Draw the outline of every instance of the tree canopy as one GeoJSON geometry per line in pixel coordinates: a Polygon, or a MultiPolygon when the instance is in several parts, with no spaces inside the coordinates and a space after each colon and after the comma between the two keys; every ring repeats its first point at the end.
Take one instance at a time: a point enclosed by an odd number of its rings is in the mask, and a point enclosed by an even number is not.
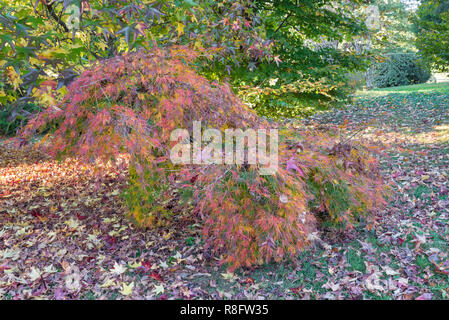
{"type": "Polygon", "coordinates": [[[422,2],[417,11],[414,21],[416,36],[416,46],[420,51],[433,65],[437,69],[443,71],[447,70],[449,62],[449,44],[448,40],[449,32],[449,1],[441,0],[427,0],[422,2]]]}
{"type": "Polygon", "coordinates": [[[306,104],[323,105],[340,101],[347,96],[346,73],[363,69],[366,53],[355,45],[357,37],[367,35],[361,9],[364,5],[360,0],[348,1],[213,1],[209,0],[187,1],[156,1],[44,0],[28,1],[14,0],[0,7],[0,35],[2,42],[0,63],[5,77],[0,84],[0,103],[8,104],[36,99],[44,104],[52,103],[65,93],[65,86],[76,78],[82,70],[93,62],[138,49],[184,44],[199,50],[207,50],[208,59],[201,71],[211,79],[229,79],[235,91],[239,93],[260,112],[274,116],[292,116],[303,113],[307,108],[306,104]]]}

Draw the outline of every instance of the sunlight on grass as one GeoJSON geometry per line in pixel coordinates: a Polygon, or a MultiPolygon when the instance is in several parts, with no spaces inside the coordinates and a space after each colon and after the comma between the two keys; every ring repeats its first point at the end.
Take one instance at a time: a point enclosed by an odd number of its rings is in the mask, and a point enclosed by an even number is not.
{"type": "Polygon", "coordinates": [[[417,92],[422,93],[439,92],[449,94],[449,82],[442,83],[430,83],[413,85],[393,87],[387,88],[375,89],[371,90],[357,91],[355,95],[357,97],[374,97],[386,95],[391,94],[400,94],[415,93],[417,92]]]}
{"type": "Polygon", "coordinates": [[[375,141],[381,142],[387,146],[392,146],[400,142],[409,142],[423,144],[423,145],[439,143],[449,143],[449,125],[442,125],[438,126],[434,126],[433,129],[434,130],[422,132],[414,132],[410,128],[404,127],[405,131],[388,131],[388,129],[377,128],[373,127],[368,127],[363,131],[360,134],[361,137],[375,141]]]}

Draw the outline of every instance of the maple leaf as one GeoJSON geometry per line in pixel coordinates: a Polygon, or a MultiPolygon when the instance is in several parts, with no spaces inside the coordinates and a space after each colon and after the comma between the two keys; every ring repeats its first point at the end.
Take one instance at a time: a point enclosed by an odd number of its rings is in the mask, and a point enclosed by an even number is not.
{"type": "Polygon", "coordinates": [[[184,24],[183,24],[179,22],[178,21],[176,29],[178,33],[178,36],[182,35],[184,32],[184,28],[185,28],[184,24]]]}
{"type": "Polygon", "coordinates": [[[233,280],[234,278],[234,274],[232,273],[226,272],[228,273],[222,273],[221,276],[226,280],[233,280]]]}
{"type": "Polygon", "coordinates": [[[116,284],[116,283],[113,279],[109,278],[107,279],[103,282],[104,283],[99,286],[102,288],[107,288],[113,286],[117,285],[116,284]]]}
{"type": "Polygon", "coordinates": [[[122,295],[127,296],[132,294],[134,286],[134,282],[132,282],[129,284],[127,284],[123,282],[122,285],[122,290],[120,292],[122,295]]]}
{"type": "Polygon", "coordinates": [[[30,213],[33,217],[40,217],[44,215],[42,214],[40,209],[39,208],[35,208],[31,210],[30,213]]]}
{"type": "Polygon", "coordinates": [[[159,273],[155,272],[153,272],[149,274],[149,278],[150,277],[158,281],[163,282],[163,280],[159,273]]]}
{"type": "Polygon", "coordinates": [[[80,225],[78,221],[73,219],[72,217],[71,219],[70,219],[66,221],[65,222],[65,223],[69,228],[74,229],[78,229],[78,228],[80,225]]]}
{"type": "Polygon", "coordinates": [[[142,267],[142,262],[139,261],[135,262],[130,262],[132,261],[128,262],[128,266],[133,269],[136,269],[142,267]]]}
{"type": "Polygon", "coordinates": [[[294,155],[293,157],[289,159],[286,163],[286,169],[289,170],[295,170],[299,173],[301,177],[305,177],[304,173],[296,164],[296,160],[295,162],[294,155]]]}
{"type": "Polygon", "coordinates": [[[10,259],[14,261],[18,260],[20,258],[21,250],[17,248],[18,249],[6,249],[4,252],[0,251],[1,254],[2,252],[2,259],[10,259]]]}
{"type": "Polygon", "coordinates": [[[155,285],[152,291],[155,295],[161,294],[164,293],[165,290],[163,285],[161,284],[159,285],[155,285]]]}
{"type": "Polygon", "coordinates": [[[124,273],[125,271],[126,273],[126,267],[122,264],[118,264],[116,261],[114,264],[114,267],[110,270],[113,274],[120,275],[124,273]]]}
{"type": "Polygon", "coordinates": [[[15,90],[17,90],[22,82],[23,82],[20,76],[12,66],[8,66],[6,69],[7,73],[7,75],[9,78],[10,83],[12,84],[15,90]]]}
{"type": "Polygon", "coordinates": [[[176,259],[178,264],[186,260],[184,259],[183,259],[181,254],[180,252],[176,252],[176,254],[172,257],[176,259]]]}
{"type": "Polygon", "coordinates": [[[70,273],[65,277],[65,287],[70,291],[74,292],[78,292],[81,288],[81,284],[80,282],[81,278],[79,273],[75,271],[74,271],[70,273]]]}
{"type": "Polygon", "coordinates": [[[28,275],[31,281],[33,282],[40,278],[42,274],[41,271],[34,267],[31,267],[31,270],[29,274],[28,275]]]}
{"type": "Polygon", "coordinates": [[[149,270],[152,268],[152,265],[150,261],[142,261],[142,267],[146,270],[148,271],[149,270]]]}
{"type": "Polygon", "coordinates": [[[45,267],[44,270],[45,273],[56,273],[57,271],[57,270],[52,264],[50,265],[45,267]]]}
{"type": "Polygon", "coordinates": [[[81,214],[77,212],[76,215],[79,221],[80,220],[81,221],[87,218],[87,216],[83,215],[81,215],[81,214]]]}
{"type": "Polygon", "coordinates": [[[254,284],[254,279],[251,278],[251,277],[247,277],[249,278],[246,278],[245,283],[248,284],[254,284]]]}

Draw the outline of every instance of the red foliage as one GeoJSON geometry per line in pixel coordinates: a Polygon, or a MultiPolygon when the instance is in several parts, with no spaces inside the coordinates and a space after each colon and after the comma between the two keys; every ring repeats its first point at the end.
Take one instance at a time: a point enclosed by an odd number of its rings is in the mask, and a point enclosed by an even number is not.
{"type": "Polygon", "coordinates": [[[361,146],[357,148],[347,145],[339,147],[330,135],[304,130],[284,129],[279,148],[279,169],[275,175],[260,175],[258,165],[197,165],[179,166],[170,162],[170,133],[177,128],[191,129],[193,121],[202,121],[203,126],[223,130],[227,128],[266,128],[270,125],[240,102],[227,84],[211,82],[199,75],[192,66],[198,55],[183,46],[169,49],[155,49],[113,58],[95,66],[71,84],[68,94],[58,108],[49,108],[28,124],[23,134],[27,138],[38,130],[55,126],[47,148],[54,156],[75,156],[88,161],[96,159],[119,166],[118,154],[130,153],[130,185],[126,197],[130,210],[129,214],[141,227],[159,226],[177,210],[167,207],[167,199],[174,199],[179,207],[190,208],[192,202],[196,209],[192,212],[204,221],[203,232],[207,247],[223,257],[222,262],[233,268],[292,258],[309,243],[308,235],[316,229],[316,214],[325,212],[329,220],[351,226],[361,216],[365,216],[383,204],[384,188],[377,171],[377,164],[361,146]],[[181,194],[190,191],[190,201],[181,201],[181,194]]]}

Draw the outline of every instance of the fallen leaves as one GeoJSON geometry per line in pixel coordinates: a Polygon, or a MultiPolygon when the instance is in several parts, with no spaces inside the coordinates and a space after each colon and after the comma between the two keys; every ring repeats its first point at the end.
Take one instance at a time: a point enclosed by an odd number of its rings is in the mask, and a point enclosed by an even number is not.
{"type": "MultiPolygon", "coordinates": [[[[126,168],[121,173],[105,171],[99,179],[90,168],[71,159],[60,162],[52,160],[28,147],[18,150],[8,145],[0,146],[0,261],[0,298],[7,299],[40,298],[61,299],[83,299],[87,298],[112,299],[123,297],[154,299],[162,292],[180,298],[202,296],[206,294],[199,288],[190,288],[188,277],[199,272],[202,261],[201,246],[184,246],[186,240],[173,232],[163,231],[171,237],[138,229],[124,217],[125,209],[119,196],[121,190],[126,186],[126,168]],[[151,292],[154,284],[158,286],[155,294],[151,292]]],[[[186,238],[197,237],[198,229],[191,228],[181,231],[186,238]]]]}
{"type": "MultiPolygon", "coordinates": [[[[340,124],[347,120],[348,129],[347,136],[359,128],[361,123],[366,123],[366,127],[361,129],[358,139],[368,139],[376,142],[383,147],[381,159],[385,175],[390,182],[394,192],[388,209],[378,215],[375,227],[365,232],[359,231],[354,235],[360,248],[352,242],[343,246],[337,242],[332,246],[342,248],[349,248],[363,257],[367,270],[360,274],[351,277],[351,284],[347,283],[350,298],[369,298],[373,295],[384,298],[405,299],[413,299],[448,298],[447,265],[443,265],[448,255],[448,243],[449,201],[447,195],[449,164],[449,146],[446,131],[439,130],[449,122],[449,95],[438,94],[427,94],[392,95],[381,97],[363,99],[347,109],[334,111],[316,117],[319,123],[331,126],[340,124]],[[403,105],[403,99],[407,99],[407,109],[403,105]]],[[[335,288],[331,283],[346,283],[347,267],[331,267],[328,290],[335,288]]],[[[345,294],[346,290],[342,288],[341,292],[333,292],[334,299],[340,294],[345,294]]],[[[354,260],[349,264],[358,262],[354,260]]]]}

